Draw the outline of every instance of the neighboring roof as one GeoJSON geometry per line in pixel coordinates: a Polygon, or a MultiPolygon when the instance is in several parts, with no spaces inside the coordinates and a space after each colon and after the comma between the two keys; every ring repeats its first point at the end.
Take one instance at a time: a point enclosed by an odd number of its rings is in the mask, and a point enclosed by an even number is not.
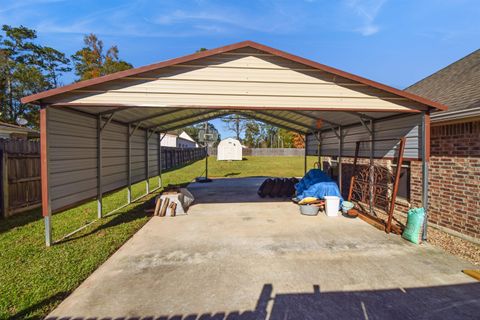
{"type": "Polygon", "coordinates": [[[33,135],[40,133],[38,131],[27,127],[23,127],[18,125],[2,122],[0,122],[0,130],[4,132],[21,133],[30,134],[30,135],[34,134],[33,135]]]}
{"type": "Polygon", "coordinates": [[[141,67],[127,70],[115,73],[94,79],[82,81],[58,88],[39,93],[22,98],[22,103],[34,103],[41,104],[42,99],[75,90],[139,74],[183,63],[242,48],[250,47],[286,59],[326,72],[370,86],[401,97],[406,98],[432,108],[442,110],[448,109],[444,105],[429,100],[411,93],[400,90],[359,76],[294,55],[251,41],[245,41],[211,50],[204,51],[170,60],[141,67]]]}
{"type": "Polygon", "coordinates": [[[480,107],[480,48],[470,54],[405,89],[405,91],[422,96],[436,102],[446,105],[452,113],[460,110],[478,108],[480,107]]]}
{"type": "Polygon", "coordinates": [[[186,140],[196,143],[196,141],[186,132],[184,131],[183,130],[179,136],[181,138],[185,140],[186,140]]]}

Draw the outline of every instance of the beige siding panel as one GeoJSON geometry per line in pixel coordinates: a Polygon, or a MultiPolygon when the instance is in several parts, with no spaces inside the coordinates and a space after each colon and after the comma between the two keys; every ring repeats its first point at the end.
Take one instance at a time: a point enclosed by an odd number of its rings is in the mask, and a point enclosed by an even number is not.
{"type": "Polygon", "coordinates": [[[102,139],[103,143],[102,152],[103,155],[102,160],[103,167],[102,168],[102,192],[108,192],[127,185],[128,181],[128,175],[127,170],[128,166],[127,151],[127,128],[125,125],[111,122],[105,128],[102,133],[102,139]]]}
{"type": "MultiPolygon", "coordinates": [[[[277,95],[284,96],[302,97],[306,96],[319,97],[349,97],[370,98],[378,95],[376,91],[365,87],[345,87],[337,85],[333,83],[318,84],[298,83],[276,83],[266,82],[261,84],[253,82],[199,81],[185,81],[162,79],[139,83],[124,83],[124,87],[114,88],[104,88],[103,91],[127,94],[132,93],[172,94],[175,93],[182,94],[186,93],[191,94],[212,94],[235,95],[268,95],[273,96],[277,95]]],[[[388,99],[393,99],[392,95],[385,94],[382,96],[388,99]]],[[[88,93],[90,90],[78,90],[79,93],[88,93]]],[[[102,90],[95,89],[94,91],[100,93],[102,90]]]]}
{"type": "MultiPolygon", "coordinates": [[[[97,193],[97,121],[96,117],[67,110],[50,108],[48,113],[49,165],[49,186],[52,211],[57,211],[62,208],[96,197],[97,193]]],[[[102,156],[102,188],[104,193],[127,186],[127,126],[116,122],[110,122],[102,133],[103,143],[102,156]]],[[[139,129],[132,135],[132,183],[145,180],[145,130],[139,129]]],[[[157,134],[153,134],[149,141],[149,150],[150,176],[158,175],[157,160],[157,134]]]]}
{"type": "Polygon", "coordinates": [[[71,111],[50,108],[48,114],[48,130],[49,148],[48,152],[49,160],[49,185],[52,211],[55,211],[64,206],[79,202],[96,195],[97,190],[96,135],[97,122],[95,118],[71,111]]]}
{"type": "Polygon", "coordinates": [[[330,108],[359,109],[372,111],[388,109],[394,111],[409,111],[411,107],[403,106],[404,102],[398,101],[395,102],[383,100],[378,98],[348,98],[308,97],[302,97],[282,96],[281,94],[274,96],[268,96],[217,94],[167,94],[133,93],[106,92],[91,96],[86,96],[76,99],[65,99],[64,103],[68,102],[98,104],[112,103],[112,101],[125,105],[132,106],[143,106],[162,107],[169,106],[173,107],[178,106],[228,106],[249,107],[308,108],[330,108]]]}
{"type": "Polygon", "coordinates": [[[59,159],[51,160],[51,167],[50,174],[54,174],[59,173],[77,171],[84,169],[96,169],[97,164],[97,160],[94,156],[90,158],[86,158],[78,159],[79,158],[71,159],[59,159]]]}
{"type": "MultiPolygon", "coordinates": [[[[81,191],[73,189],[71,194],[58,199],[55,199],[55,203],[56,207],[55,210],[52,206],[52,210],[60,211],[59,210],[59,209],[72,206],[74,204],[79,203],[79,201],[84,201],[90,199],[94,199],[96,196],[96,190],[89,189],[85,191],[81,191]]],[[[55,190],[51,188],[50,192],[55,192],[55,190]]],[[[52,205],[54,201],[52,198],[52,205]]]]}
{"type": "Polygon", "coordinates": [[[149,140],[149,177],[153,177],[158,175],[158,163],[157,158],[158,160],[158,134],[154,133],[155,134],[152,134],[149,140]]]}
{"type": "Polygon", "coordinates": [[[160,78],[182,80],[198,80],[221,81],[235,81],[258,82],[294,82],[303,83],[331,83],[334,76],[316,70],[308,71],[297,71],[285,69],[266,69],[230,68],[208,67],[182,67],[174,66],[158,71],[131,78],[160,78]]]}
{"type": "MultiPolygon", "coordinates": [[[[377,158],[388,157],[394,157],[399,143],[399,139],[404,136],[407,137],[404,157],[417,159],[421,157],[421,141],[420,137],[421,119],[421,115],[413,115],[375,122],[375,140],[388,139],[394,139],[387,141],[375,141],[375,152],[374,156],[377,158]]],[[[356,141],[370,140],[370,135],[362,125],[348,127],[344,129],[344,137],[343,156],[349,157],[353,157],[355,153],[356,141]]],[[[322,133],[321,154],[327,156],[338,156],[338,139],[332,131],[325,131],[322,133]]],[[[362,143],[360,149],[359,156],[368,158],[370,154],[369,143],[362,143]]],[[[309,137],[309,143],[307,151],[312,155],[316,154],[315,150],[317,147],[316,141],[309,137]]]]}
{"type": "Polygon", "coordinates": [[[188,65],[203,66],[214,66],[236,68],[258,68],[281,69],[300,69],[315,70],[315,69],[281,57],[270,55],[255,55],[233,54],[218,54],[210,57],[199,59],[182,64],[180,66],[188,65]]]}
{"type": "Polygon", "coordinates": [[[422,108],[419,104],[380,90],[363,85],[286,59],[268,55],[247,55],[231,54],[221,54],[150,72],[126,79],[112,81],[58,96],[47,102],[67,103],[69,102],[97,104],[116,103],[135,106],[151,106],[155,107],[170,106],[230,106],[245,107],[330,108],[334,107],[349,108],[359,108],[367,110],[389,109],[394,110],[406,110],[412,108],[422,108]]]}

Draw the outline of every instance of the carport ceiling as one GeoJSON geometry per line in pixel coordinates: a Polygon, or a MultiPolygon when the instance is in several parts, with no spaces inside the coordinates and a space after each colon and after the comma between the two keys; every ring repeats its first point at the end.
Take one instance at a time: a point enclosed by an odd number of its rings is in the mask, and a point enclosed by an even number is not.
{"type": "Polygon", "coordinates": [[[147,129],[164,132],[233,113],[238,114],[291,130],[303,133],[317,130],[321,127],[335,127],[356,124],[364,120],[381,119],[404,113],[412,113],[447,108],[442,105],[403,91],[296,56],[250,41],[243,42],[97,78],[40,93],[24,98],[22,102],[75,110],[80,112],[103,116],[122,123],[129,123],[147,129]]]}

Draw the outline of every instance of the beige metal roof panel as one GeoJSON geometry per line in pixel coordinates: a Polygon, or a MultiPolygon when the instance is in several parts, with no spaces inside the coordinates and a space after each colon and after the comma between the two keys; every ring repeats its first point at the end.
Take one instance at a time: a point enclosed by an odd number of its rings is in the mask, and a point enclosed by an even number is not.
{"type": "Polygon", "coordinates": [[[266,107],[311,109],[334,108],[375,110],[390,109],[394,111],[406,111],[425,108],[421,104],[379,89],[353,82],[344,78],[276,56],[250,56],[219,55],[196,60],[194,64],[179,64],[172,68],[177,69],[172,73],[164,72],[172,67],[152,72],[151,78],[141,79],[144,74],[139,77],[126,80],[117,80],[71,91],[45,99],[47,102],[59,104],[93,104],[100,105],[114,103],[121,105],[146,107],[213,106],[245,107],[258,108],[266,107]]]}

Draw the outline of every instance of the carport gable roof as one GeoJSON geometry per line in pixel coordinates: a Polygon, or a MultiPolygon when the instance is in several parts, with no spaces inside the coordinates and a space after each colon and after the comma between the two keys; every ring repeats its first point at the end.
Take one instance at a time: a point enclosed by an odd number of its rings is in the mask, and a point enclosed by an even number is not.
{"type": "MultiPolygon", "coordinates": [[[[403,91],[306,59],[260,44],[250,41],[245,41],[223,47],[205,51],[150,65],[120,72],[93,79],[80,82],[32,95],[22,99],[22,103],[33,103],[73,108],[85,112],[97,114],[102,113],[106,114],[116,111],[122,111],[115,115],[113,119],[122,122],[137,122],[143,119],[142,127],[170,130],[220,116],[224,114],[241,112],[245,115],[299,132],[307,132],[319,126],[316,120],[322,119],[324,123],[334,126],[358,123],[358,117],[376,119],[391,116],[398,113],[415,112],[433,109],[446,110],[445,106],[410,93],[403,91]],[[317,107],[313,98],[310,102],[311,106],[307,107],[289,105],[281,107],[274,103],[267,105],[272,98],[267,95],[261,97],[265,101],[259,106],[249,106],[227,103],[220,105],[183,103],[164,105],[149,105],[147,101],[142,105],[128,102],[127,99],[103,99],[95,103],[64,100],[65,95],[75,94],[95,96],[105,92],[102,87],[113,84],[117,80],[143,79],[135,77],[170,67],[185,67],[216,55],[231,54],[240,49],[254,49],[273,57],[279,58],[331,75],[333,79],[332,84],[341,85],[342,79],[348,81],[353,90],[359,90],[359,85],[384,94],[372,102],[382,103],[381,99],[399,108],[383,109],[379,107],[368,109],[360,105],[348,108],[340,104],[348,98],[340,94],[335,102],[328,102],[327,106],[317,107]],[[177,110],[163,112],[163,107],[178,108],[177,110]],[[138,117],[138,108],[142,108],[142,117],[138,117]],[[336,111],[342,111],[341,118],[336,111]]],[[[370,100],[357,100],[365,105],[371,104],[370,100]]],[[[266,84],[252,84],[260,87],[266,84]]]]}

